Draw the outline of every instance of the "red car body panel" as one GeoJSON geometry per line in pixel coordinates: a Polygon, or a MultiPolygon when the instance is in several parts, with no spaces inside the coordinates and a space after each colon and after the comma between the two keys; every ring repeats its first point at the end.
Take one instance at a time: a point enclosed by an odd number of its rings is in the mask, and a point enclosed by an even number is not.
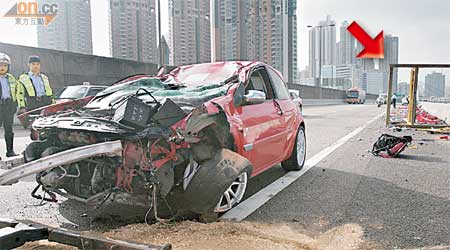
{"type": "Polygon", "coordinates": [[[82,107],[88,103],[95,96],[90,96],[86,97],[74,100],[59,101],[53,104],[45,106],[32,110],[23,113],[17,116],[21,124],[24,128],[28,127],[32,121],[30,121],[30,116],[33,115],[41,115],[46,116],[54,114],[60,111],[70,109],[68,108],[73,108],[82,107]]]}
{"type": "MultiPolygon", "coordinates": [[[[261,66],[270,67],[283,79],[281,75],[278,71],[267,65],[257,62],[226,62],[224,63],[212,63],[209,72],[221,72],[222,67],[227,67],[229,71],[234,70],[234,74],[239,77],[240,83],[232,85],[229,89],[226,96],[216,98],[204,104],[208,113],[212,114],[219,111],[214,103],[218,105],[224,110],[230,125],[230,131],[233,136],[238,153],[251,161],[253,165],[253,169],[252,176],[255,176],[290,157],[296,140],[296,136],[299,126],[304,122],[299,105],[298,105],[290,99],[282,100],[268,100],[263,104],[234,107],[233,97],[238,85],[246,83],[252,68],[261,66]],[[251,150],[245,150],[246,145],[252,145],[251,150]]],[[[179,72],[183,72],[184,69],[189,69],[190,73],[194,73],[196,65],[182,67],[171,76],[180,81],[185,80],[178,78],[179,72]]],[[[216,78],[209,77],[207,81],[219,81],[224,79],[223,74],[216,78]]],[[[177,126],[183,126],[189,117],[186,117],[183,122],[175,124],[173,128],[177,126]]],[[[200,68],[198,72],[204,72],[204,68],[200,68]]]]}

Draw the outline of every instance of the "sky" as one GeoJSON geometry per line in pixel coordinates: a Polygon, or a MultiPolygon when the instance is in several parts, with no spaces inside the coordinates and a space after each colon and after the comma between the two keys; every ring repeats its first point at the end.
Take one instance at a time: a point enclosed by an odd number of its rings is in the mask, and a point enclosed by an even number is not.
{"type": "MultiPolygon", "coordinates": [[[[297,7],[298,22],[299,70],[304,69],[308,63],[308,32],[307,25],[314,25],[329,15],[337,22],[337,32],[343,20],[356,21],[362,25],[370,35],[375,36],[382,30],[387,34],[391,34],[399,37],[399,63],[450,63],[450,1],[446,0],[298,0],[297,7]]],[[[93,32],[93,40],[94,54],[102,56],[109,56],[108,12],[108,0],[91,0],[93,32]]],[[[1,29],[0,42],[33,46],[37,46],[35,27],[15,25],[15,18],[0,18],[0,25],[1,29]]],[[[163,34],[167,34],[168,28],[168,11],[167,0],[161,0],[162,6],[162,26],[163,34]]],[[[0,13],[2,17],[18,0],[0,0],[0,13]]],[[[400,75],[400,81],[406,81],[408,73],[400,75]]]]}

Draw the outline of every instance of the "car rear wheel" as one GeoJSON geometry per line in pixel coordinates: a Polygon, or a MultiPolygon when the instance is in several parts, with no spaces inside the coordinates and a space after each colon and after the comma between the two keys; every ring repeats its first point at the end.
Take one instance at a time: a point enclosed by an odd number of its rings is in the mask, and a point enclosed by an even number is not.
{"type": "Polygon", "coordinates": [[[306,137],[305,130],[304,126],[300,126],[297,133],[296,142],[295,144],[291,155],[290,158],[282,162],[282,166],[285,170],[290,171],[298,171],[302,169],[304,165],[306,157],[306,137]]]}

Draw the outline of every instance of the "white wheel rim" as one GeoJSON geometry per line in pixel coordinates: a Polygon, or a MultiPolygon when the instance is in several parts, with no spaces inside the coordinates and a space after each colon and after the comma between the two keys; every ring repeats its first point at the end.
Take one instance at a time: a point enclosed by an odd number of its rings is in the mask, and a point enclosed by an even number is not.
{"type": "Polygon", "coordinates": [[[306,140],[304,131],[301,129],[300,128],[297,137],[296,147],[297,151],[297,162],[298,166],[302,166],[304,164],[305,156],[305,148],[306,144],[305,142],[306,140]]]}
{"type": "Polygon", "coordinates": [[[240,202],[244,195],[246,189],[248,178],[247,173],[243,171],[238,177],[228,188],[224,193],[220,199],[215,209],[213,210],[216,212],[224,212],[229,210],[235,205],[240,202]]]}

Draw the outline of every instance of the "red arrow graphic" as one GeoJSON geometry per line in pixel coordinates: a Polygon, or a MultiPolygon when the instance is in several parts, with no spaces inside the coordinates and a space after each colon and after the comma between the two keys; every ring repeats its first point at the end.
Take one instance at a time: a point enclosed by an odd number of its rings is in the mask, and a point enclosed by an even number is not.
{"type": "Polygon", "coordinates": [[[380,59],[384,58],[384,36],[382,31],[373,39],[369,36],[365,30],[354,20],[351,25],[348,26],[347,30],[365,47],[357,56],[357,58],[380,58],[380,59]]]}

